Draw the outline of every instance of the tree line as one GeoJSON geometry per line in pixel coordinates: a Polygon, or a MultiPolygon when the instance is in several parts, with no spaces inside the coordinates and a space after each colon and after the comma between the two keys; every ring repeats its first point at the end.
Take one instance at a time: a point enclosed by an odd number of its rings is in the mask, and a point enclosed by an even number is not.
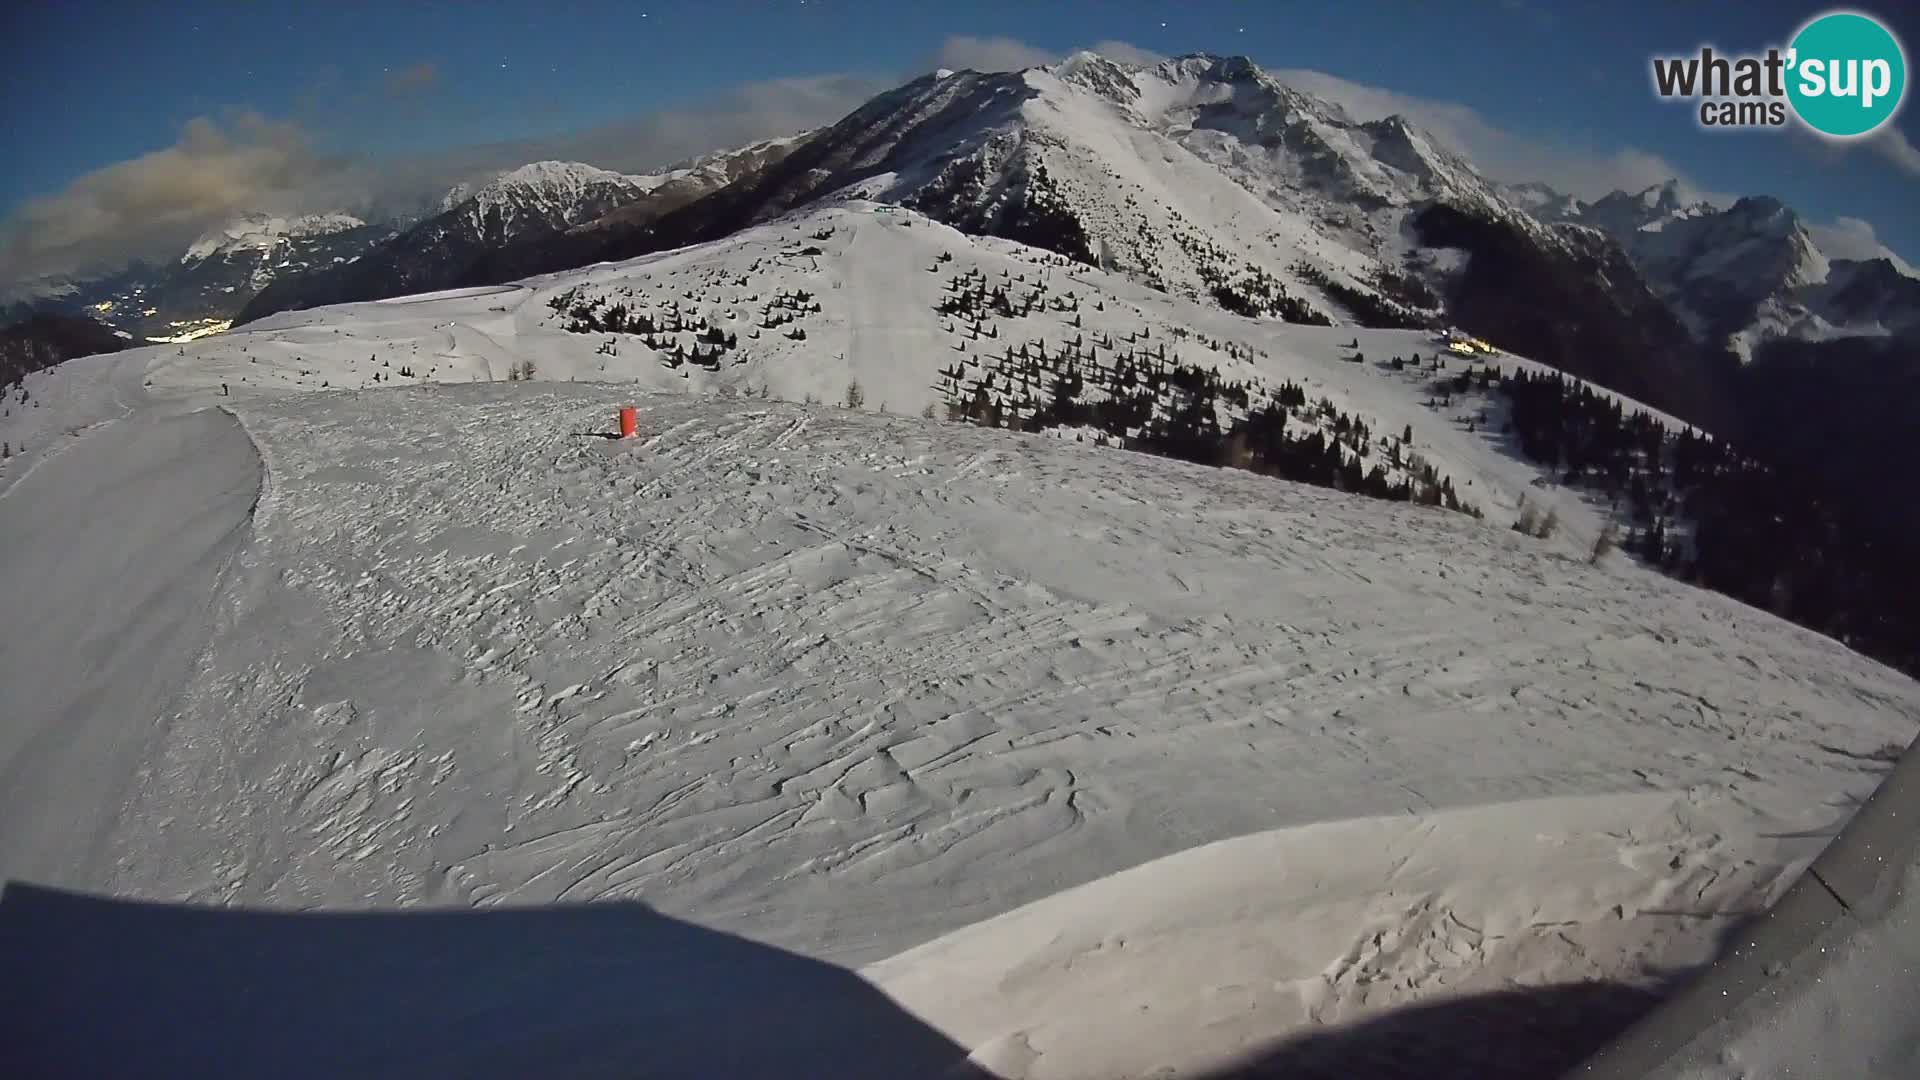
{"type": "Polygon", "coordinates": [[[1480,510],[1461,498],[1452,481],[1412,450],[1412,431],[1378,437],[1363,418],[1341,411],[1328,399],[1309,401],[1304,389],[1292,381],[1273,386],[1226,379],[1216,370],[1166,359],[1164,354],[1127,352],[1107,362],[1090,361],[1068,349],[1049,354],[1020,346],[990,364],[955,364],[942,372],[942,390],[949,416],[984,426],[1029,431],[1068,428],[1094,429],[1125,448],[1194,463],[1233,468],[1391,501],[1410,502],[1481,516],[1480,510]]]}
{"type": "Polygon", "coordinates": [[[1563,375],[1520,371],[1502,377],[1498,386],[1509,407],[1509,431],[1523,455],[1551,470],[1565,484],[1605,493],[1628,528],[1622,545],[1646,562],[1682,580],[1713,589],[1828,636],[1896,668],[1920,676],[1920,566],[1909,549],[1876,525],[1859,505],[1830,497],[1814,470],[1797,470],[1744,453],[1737,446],[1687,427],[1676,432],[1642,410],[1627,411],[1617,400],[1563,375]]]}

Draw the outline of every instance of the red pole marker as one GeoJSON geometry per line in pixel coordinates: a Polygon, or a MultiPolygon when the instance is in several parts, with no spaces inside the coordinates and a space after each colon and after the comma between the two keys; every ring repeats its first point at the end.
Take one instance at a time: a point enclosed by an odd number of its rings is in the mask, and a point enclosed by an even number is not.
{"type": "Polygon", "coordinates": [[[630,439],[637,436],[637,411],[635,407],[628,406],[620,408],[618,416],[619,434],[620,439],[630,439]]]}

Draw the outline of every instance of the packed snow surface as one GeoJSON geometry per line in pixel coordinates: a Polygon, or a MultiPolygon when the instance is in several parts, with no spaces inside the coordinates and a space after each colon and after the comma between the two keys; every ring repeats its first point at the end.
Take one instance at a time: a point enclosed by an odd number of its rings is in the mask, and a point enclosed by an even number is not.
{"type": "MultiPolygon", "coordinates": [[[[0,693],[0,836],[0,873],[27,880],[60,881],[91,877],[134,772],[145,764],[157,733],[154,723],[192,672],[195,655],[205,644],[204,621],[190,615],[205,606],[231,554],[243,539],[260,472],[251,445],[229,415],[210,410],[173,415],[160,408],[131,409],[60,449],[0,493],[0,592],[6,598],[9,620],[0,693]]],[[[138,368],[105,356],[75,362],[68,381],[94,384],[119,404],[139,401],[138,368]]]]}
{"type": "MultiPolygon", "coordinates": [[[[283,315],[219,338],[86,360],[29,379],[38,406],[12,406],[0,432],[27,449],[0,472],[9,586],[60,617],[7,623],[5,775],[112,805],[0,818],[0,875],[155,900],[307,911],[423,906],[460,911],[640,901],[672,920],[846,969],[1000,1077],[1098,1077],[1205,1069],[1285,1038],[1454,994],[1593,979],[1644,985],[1709,955],[1716,936],[1777,893],[1876,784],[1888,748],[1914,736],[1920,686],[1821,637],[1615,558],[1591,567],[1580,549],[1595,512],[1428,397],[1424,381],[1343,355],[1435,351],[1425,335],[1240,320],[1010,245],[852,206],[781,221],[720,244],[488,290],[283,315]],[[959,340],[932,309],[951,274],[1007,272],[1102,304],[1002,321],[1003,336],[1141,331],[1245,378],[1294,379],[1416,442],[1489,514],[1485,521],[1077,443],[919,418],[959,340]],[[634,335],[568,333],[550,300],[570,290],[701,311],[741,340],[716,368],[668,367],[634,335]],[[168,694],[113,644],[118,581],[146,566],[222,566],[214,590],[156,589],[137,613],[205,644],[168,694]],[[243,538],[164,506],[188,481],[141,474],[142,450],[224,493],[233,470],[256,477],[243,538]],[[107,493],[85,548],[122,578],[37,580],[84,529],[66,485],[107,493]],[[1565,505],[1569,535],[1540,543],[1505,527],[1521,494],[1565,505]],[[800,290],[805,338],[753,328],[760,303],[800,290]],[[205,430],[187,446],[136,426],[192,418],[205,430]],[[865,410],[806,404],[858,379],[865,410]],[[640,439],[605,438],[623,404],[639,406],[640,439]],[[94,824],[85,845],[48,857],[77,818],[94,824]],[[238,439],[201,409],[218,403],[252,438],[238,439]],[[129,704],[102,717],[96,691],[129,704]],[[529,360],[539,382],[506,381],[529,360]]],[[[492,970],[448,944],[463,986],[444,1026],[329,1029],[326,1062],[449,1060],[455,1038],[464,1075],[525,1071],[500,1037],[508,1002],[547,999],[522,1045],[633,1051],[636,1030],[715,1032],[724,1020],[582,1007],[561,966],[503,953],[492,970]]],[[[130,1029],[106,1010],[77,1037],[94,1063],[130,1029]]],[[[741,976],[739,1006],[768,1008],[781,989],[741,976]]],[[[364,999],[405,1016],[404,986],[364,999]]]]}

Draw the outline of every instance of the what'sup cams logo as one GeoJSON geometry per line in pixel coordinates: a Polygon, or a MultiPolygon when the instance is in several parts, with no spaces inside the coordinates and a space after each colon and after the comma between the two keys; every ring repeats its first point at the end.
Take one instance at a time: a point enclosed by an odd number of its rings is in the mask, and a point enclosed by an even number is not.
{"type": "Polygon", "coordinates": [[[1850,11],[1835,11],[1818,16],[1799,28],[1785,48],[1774,47],[1759,55],[1727,56],[1703,46],[1697,55],[1652,58],[1653,87],[1660,98],[1697,100],[1699,124],[1713,129],[1783,127],[1794,117],[1812,131],[1831,139],[1850,139],[1874,133],[1894,118],[1905,96],[1907,67],[1903,46],[1888,28],[1870,16],[1850,11]]]}

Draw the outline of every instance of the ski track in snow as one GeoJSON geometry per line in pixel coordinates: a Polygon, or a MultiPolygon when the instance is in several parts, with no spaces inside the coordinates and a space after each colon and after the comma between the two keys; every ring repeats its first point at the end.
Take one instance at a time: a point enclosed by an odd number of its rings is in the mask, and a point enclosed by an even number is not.
{"type": "Polygon", "coordinates": [[[0,651],[0,868],[9,876],[55,884],[91,883],[118,810],[164,726],[170,699],[189,679],[208,628],[205,607],[234,551],[243,544],[260,468],[250,446],[232,419],[214,410],[180,417],[152,410],[91,427],[51,454],[5,492],[5,512],[0,515],[0,588],[20,636],[0,651]]]}

